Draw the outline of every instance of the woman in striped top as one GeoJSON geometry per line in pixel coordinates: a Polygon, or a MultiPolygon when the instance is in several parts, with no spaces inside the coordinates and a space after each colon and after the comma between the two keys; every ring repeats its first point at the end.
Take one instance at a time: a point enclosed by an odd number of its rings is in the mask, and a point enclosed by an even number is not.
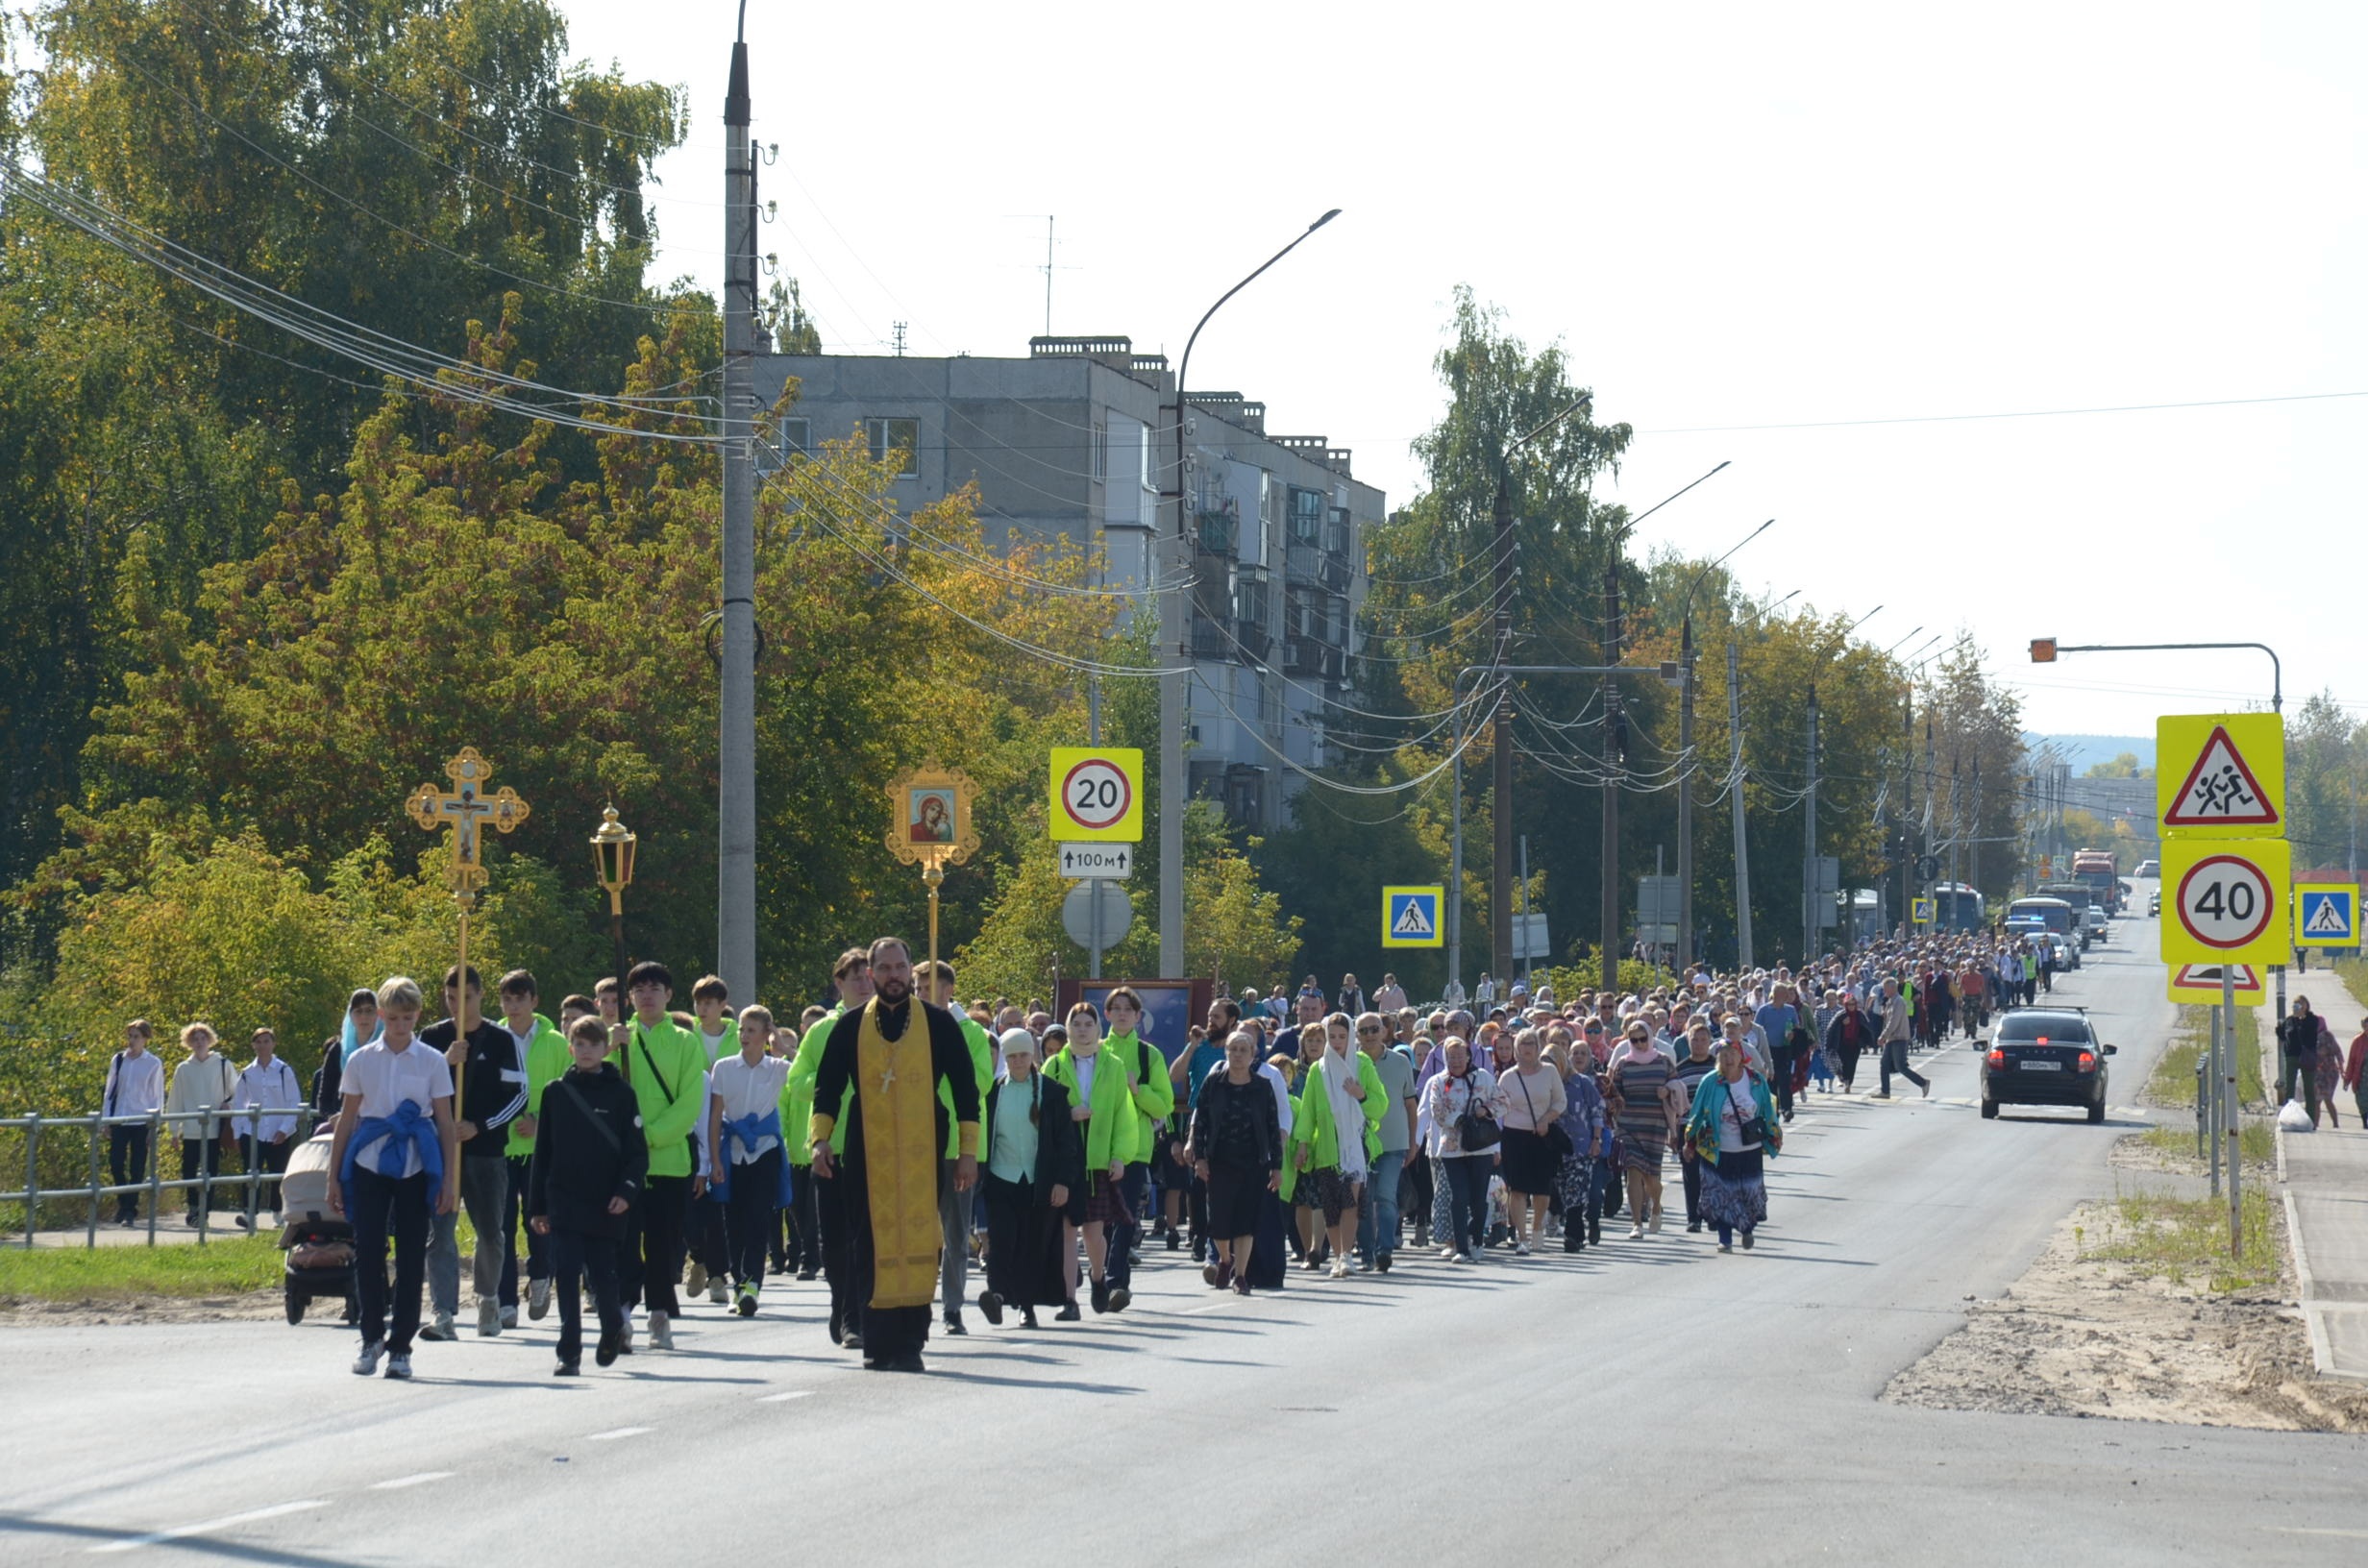
{"type": "Polygon", "coordinates": [[[1630,1239],[1640,1238],[1648,1228],[1657,1234],[1661,1228],[1662,1166],[1666,1147],[1676,1130],[1664,1090],[1670,1073],[1670,1061],[1654,1048],[1642,1021],[1631,1020],[1625,1040],[1614,1052],[1607,1070],[1608,1096],[1619,1136],[1632,1222],[1630,1239]]]}

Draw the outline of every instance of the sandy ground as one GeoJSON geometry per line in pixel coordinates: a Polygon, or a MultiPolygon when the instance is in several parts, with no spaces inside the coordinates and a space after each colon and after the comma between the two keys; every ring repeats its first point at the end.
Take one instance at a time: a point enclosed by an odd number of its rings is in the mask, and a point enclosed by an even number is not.
{"type": "MultiPolygon", "coordinates": [[[[1886,1401],[1923,1408],[2081,1416],[2288,1431],[2368,1433],[2368,1388],[2315,1378],[2303,1317],[2295,1304],[2290,1262],[2282,1260],[2279,1290],[2226,1294],[2144,1275],[2128,1265],[2082,1256],[2082,1247],[2121,1222],[2110,1202],[2083,1203],[2060,1224],[2041,1257],[2000,1299],[1971,1301],[1965,1325],[1887,1385],[1886,1401]]],[[[2167,1161],[2133,1137],[2116,1149],[2115,1164],[2135,1172],[2194,1173],[2193,1162],[2167,1161]]]]}
{"type": "MultiPolygon", "coordinates": [[[[245,1294],[183,1298],[154,1297],[133,1300],[61,1302],[12,1301],[0,1305],[0,1329],[17,1327],[201,1323],[257,1320],[284,1320],[284,1291],[276,1287],[245,1294]]],[[[312,1311],[335,1313],[337,1302],[317,1303],[312,1311]]]]}

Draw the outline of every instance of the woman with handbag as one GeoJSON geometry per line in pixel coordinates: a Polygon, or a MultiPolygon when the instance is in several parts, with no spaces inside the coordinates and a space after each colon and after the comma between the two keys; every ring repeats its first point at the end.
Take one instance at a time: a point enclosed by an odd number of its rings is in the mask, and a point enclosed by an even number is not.
{"type": "Polygon", "coordinates": [[[1621,1045],[1613,1054],[1607,1072],[1608,1097],[1619,1134],[1621,1163],[1627,1185],[1632,1240],[1661,1230],[1662,1213],[1662,1168],[1666,1148],[1678,1126],[1663,1091],[1672,1068],[1669,1060],[1655,1049],[1641,1021],[1633,1021],[1621,1045]]]}
{"type": "Polygon", "coordinates": [[[1702,1170],[1702,1212],[1719,1235],[1718,1251],[1732,1252],[1735,1232],[1739,1231],[1744,1250],[1753,1249],[1756,1228],[1767,1216],[1764,1156],[1781,1150],[1782,1125],[1764,1082],[1745,1070],[1739,1049],[1723,1043],[1717,1051],[1718,1072],[1704,1080],[1695,1093],[1685,1130],[1702,1170]]]}
{"type": "Polygon", "coordinates": [[[1487,1185],[1501,1135],[1491,1110],[1495,1085],[1492,1073],[1473,1065],[1470,1049],[1462,1039],[1451,1036],[1443,1043],[1446,1066],[1424,1089],[1423,1104],[1432,1127],[1429,1153],[1435,1171],[1444,1176],[1444,1200],[1449,1217],[1448,1244],[1440,1253],[1443,1262],[1476,1262],[1485,1232],[1487,1185]]]}
{"type": "Polygon", "coordinates": [[[1534,1243],[1542,1243],[1546,1213],[1565,1155],[1570,1152],[1568,1135],[1558,1124],[1568,1104],[1561,1074],[1541,1060],[1542,1039],[1538,1029],[1524,1028],[1514,1036],[1514,1061],[1497,1084],[1492,1100],[1503,1131],[1501,1151],[1504,1181],[1509,1197],[1508,1212],[1517,1256],[1530,1256],[1534,1243]]]}

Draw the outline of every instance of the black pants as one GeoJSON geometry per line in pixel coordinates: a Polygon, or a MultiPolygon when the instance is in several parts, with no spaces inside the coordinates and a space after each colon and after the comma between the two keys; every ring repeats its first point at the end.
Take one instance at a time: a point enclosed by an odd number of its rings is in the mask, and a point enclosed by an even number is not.
{"type": "Polygon", "coordinates": [[[1142,1235],[1142,1217],[1147,1212],[1149,1166],[1144,1163],[1130,1163],[1124,1166],[1120,1185],[1120,1192],[1132,1218],[1126,1224],[1110,1228],[1105,1274],[1107,1283],[1113,1289],[1129,1286],[1131,1278],[1131,1256],[1142,1235]]]}
{"type": "Polygon", "coordinates": [[[987,1263],[988,1288],[1016,1310],[1059,1303],[1062,1298],[1057,1242],[1061,1234],[1060,1215],[1040,1204],[1033,1181],[1009,1182],[982,1172],[989,1241],[987,1263]]]}
{"type": "Polygon", "coordinates": [[[781,1257],[786,1267],[793,1270],[818,1269],[822,1266],[823,1253],[816,1183],[811,1174],[811,1166],[793,1164],[792,1177],[793,1193],[791,1206],[781,1213],[785,1239],[781,1257]]]}
{"type": "Polygon", "coordinates": [[[859,1329],[855,1266],[851,1245],[851,1223],[843,1194],[842,1176],[816,1178],[819,1227],[830,1302],[829,1324],[834,1339],[846,1329],[859,1329]]]}
{"type": "Polygon", "coordinates": [[[735,1285],[761,1284],[765,1270],[768,1239],[777,1232],[779,1172],[783,1154],[778,1145],[766,1150],[756,1161],[731,1166],[728,1203],[705,1206],[719,1210],[725,1236],[726,1268],[735,1285]]]}
{"type": "MultiPolygon", "coordinates": [[[[1802,1057],[1802,1048],[1794,1044],[1788,1043],[1771,1046],[1771,1067],[1780,1114],[1789,1115],[1793,1108],[1793,1082],[1796,1068],[1802,1057]]],[[[1692,1216],[1690,1204],[1690,1221],[1692,1216]]]]}
{"type": "MultiPolygon", "coordinates": [[[[276,1143],[262,1139],[252,1132],[241,1139],[243,1159],[249,1173],[262,1172],[266,1178],[253,1185],[258,1212],[280,1213],[280,1186],[277,1178],[284,1172],[296,1143],[293,1134],[276,1143]]],[[[242,1191],[239,1206],[243,1211],[246,1197],[242,1191]]]]}
{"type": "Polygon", "coordinates": [[[633,1214],[632,1235],[621,1264],[625,1304],[678,1316],[680,1309],[677,1294],[684,1254],[684,1236],[691,1181],[690,1176],[652,1176],[633,1214]],[[631,1267],[636,1257],[640,1267],[631,1267]]]}
{"type": "Polygon", "coordinates": [[[592,1297],[602,1336],[611,1339],[622,1335],[623,1319],[618,1274],[618,1243],[611,1237],[555,1229],[545,1240],[548,1244],[546,1256],[552,1268],[560,1319],[557,1360],[564,1363],[579,1363],[581,1354],[581,1309],[578,1278],[592,1297]]]}
{"type": "Polygon", "coordinates": [[[1689,1157],[1682,1154],[1680,1159],[1685,1210],[1689,1226],[1700,1222],[1700,1202],[1702,1180],[1701,1164],[1698,1156],[1689,1157]]]}
{"type": "Polygon", "coordinates": [[[1856,1044],[1839,1044],[1835,1047],[1835,1069],[1844,1090],[1853,1090],[1862,1047],[1856,1044]]]}
{"type": "MultiPolygon", "coordinates": [[[[498,1304],[506,1310],[518,1306],[518,1274],[520,1223],[523,1205],[530,1178],[531,1155],[507,1157],[509,1178],[504,1209],[504,1227],[511,1241],[506,1252],[498,1287],[498,1304]]],[[[529,1282],[553,1278],[551,1248],[552,1237],[538,1235],[529,1225],[524,1231],[529,1282]]],[[[614,1244],[611,1240],[612,1278],[614,1244]]]]}
{"type": "Polygon", "coordinates": [[[691,1200],[686,1241],[687,1256],[695,1260],[713,1279],[722,1280],[729,1274],[731,1255],[723,1202],[703,1198],[691,1200]]]}
{"type": "Polygon", "coordinates": [[[397,1180],[357,1164],[347,1197],[348,1217],[354,1225],[361,1336],[365,1344],[383,1343],[391,1354],[407,1355],[419,1324],[432,1213],[432,1190],[426,1171],[397,1180]],[[390,1236],[396,1252],[390,1333],[388,1329],[389,1302],[385,1262],[390,1236]]]}
{"type": "MultiPolygon", "coordinates": [[[[111,1185],[121,1187],[144,1181],[148,1177],[149,1129],[146,1125],[115,1125],[109,1129],[111,1185]]],[[[116,1217],[119,1222],[130,1222],[137,1217],[139,1196],[133,1191],[117,1195],[116,1217]]]]}
{"type": "Polygon", "coordinates": [[[1449,1156],[1439,1162],[1446,1167],[1451,1240],[1461,1251],[1477,1252],[1485,1248],[1488,1220],[1487,1192],[1491,1163],[1485,1156],[1449,1156]]]}
{"type": "Polygon", "coordinates": [[[185,1188],[183,1194],[188,1214],[193,1220],[202,1208],[210,1211],[212,1183],[217,1171],[217,1140],[183,1138],[181,1141],[181,1180],[188,1181],[203,1175],[207,1184],[204,1188],[185,1188]]]}

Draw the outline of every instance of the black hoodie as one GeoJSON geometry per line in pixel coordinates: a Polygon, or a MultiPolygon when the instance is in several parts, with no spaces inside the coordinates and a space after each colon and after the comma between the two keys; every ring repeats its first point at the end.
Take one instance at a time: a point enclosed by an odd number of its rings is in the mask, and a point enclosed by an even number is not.
{"type": "Polygon", "coordinates": [[[624,1198],[629,1208],[641,1192],[647,1177],[648,1149],[635,1094],[613,1066],[605,1063],[589,1074],[574,1066],[545,1089],[530,1179],[529,1216],[549,1218],[552,1230],[619,1238],[625,1232],[625,1215],[607,1213],[611,1198],[624,1198]]]}

